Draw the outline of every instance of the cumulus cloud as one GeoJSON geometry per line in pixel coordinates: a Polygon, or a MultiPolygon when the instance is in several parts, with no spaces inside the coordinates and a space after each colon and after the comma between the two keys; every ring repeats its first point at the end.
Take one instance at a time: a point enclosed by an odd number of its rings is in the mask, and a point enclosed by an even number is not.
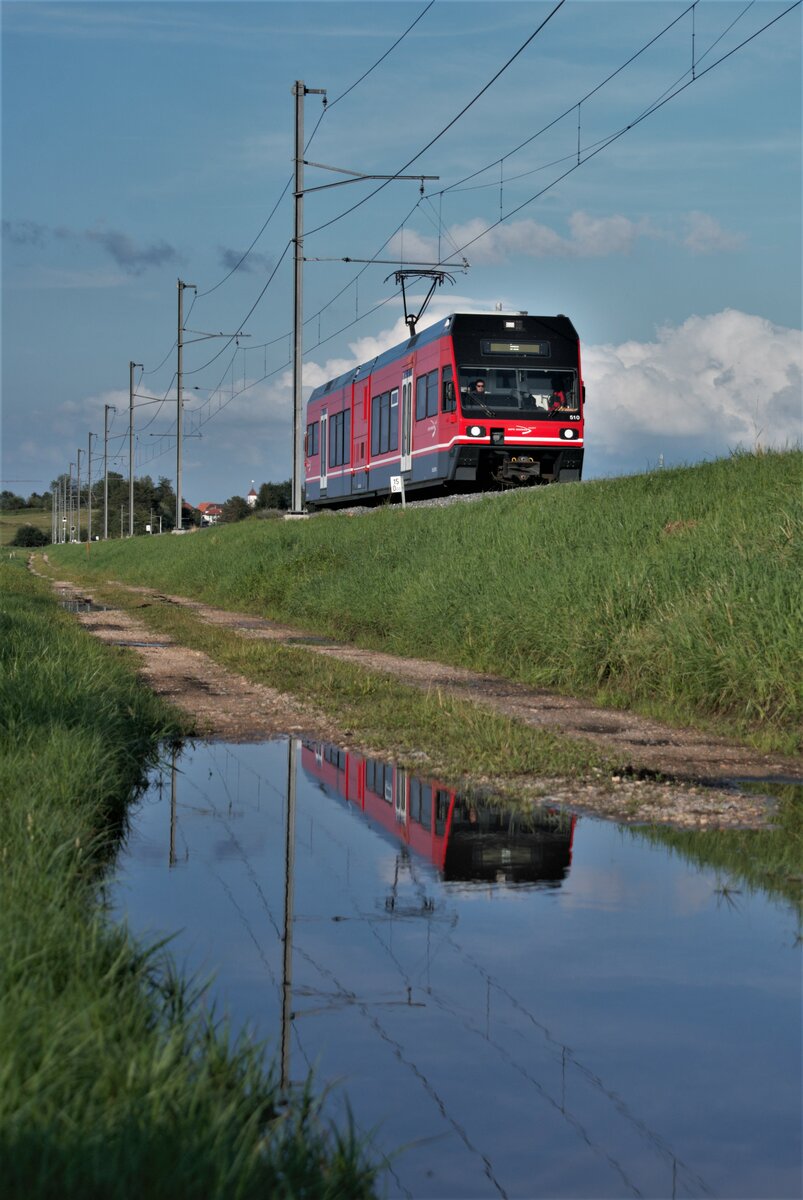
{"type": "MultiPolygon", "coordinates": [[[[583,346],[584,372],[587,388],[586,477],[636,472],[656,465],[662,454],[667,465],[726,455],[736,448],[783,447],[800,442],[803,368],[803,335],[757,316],[729,309],[660,328],[652,341],[583,346]]],[[[257,381],[249,370],[246,391],[239,380],[232,395],[225,387],[215,396],[188,405],[185,417],[187,494],[203,500],[223,486],[214,484],[223,463],[237,462],[246,484],[250,479],[287,478],[290,473],[292,413],[292,370],[283,368],[269,379],[257,381]]],[[[345,354],[304,362],[303,400],[312,388],[342,374],[405,339],[406,331],[399,301],[383,329],[374,335],[354,338],[345,354]]],[[[480,303],[452,293],[438,293],[429,308],[422,329],[454,311],[494,311],[495,301],[480,303]]],[[[175,442],[155,443],[152,450],[169,473],[175,442]]],[[[126,406],[127,394],[111,392],[86,404],[97,412],[103,402],[126,406]]],[[[500,297],[506,312],[517,308],[500,297]]],[[[165,429],[173,421],[165,406],[165,429]]]]}
{"type": "Polygon", "coordinates": [[[620,214],[594,216],[582,211],[576,211],[569,216],[565,234],[533,219],[506,222],[496,227],[482,217],[452,225],[441,239],[409,230],[397,233],[388,245],[391,253],[412,262],[437,261],[439,250],[444,261],[456,261],[464,254],[475,265],[505,262],[517,258],[598,258],[630,253],[637,241],[643,238],[659,239],[683,246],[694,253],[731,252],[741,247],[745,237],[725,231],[715,218],[701,212],[692,212],[681,216],[679,228],[661,227],[646,218],[635,220],[620,214]]]}
{"type": "Polygon", "coordinates": [[[584,353],[584,371],[588,396],[586,445],[596,473],[614,473],[628,458],[633,470],[664,457],[668,461],[693,461],[708,456],[728,454],[732,449],[779,448],[799,443],[802,429],[803,337],[799,331],[779,326],[757,316],[729,309],[709,316],[692,316],[678,326],[662,326],[653,342],[626,342],[619,345],[586,346],[584,353]]]}

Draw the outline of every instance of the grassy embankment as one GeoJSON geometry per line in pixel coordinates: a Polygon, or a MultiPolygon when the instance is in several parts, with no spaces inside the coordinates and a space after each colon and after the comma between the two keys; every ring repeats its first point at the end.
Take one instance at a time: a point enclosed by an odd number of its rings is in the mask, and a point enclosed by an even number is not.
{"type": "Polygon", "coordinates": [[[692,468],[658,471],[635,477],[516,493],[443,509],[384,508],[360,519],[326,515],[307,522],[247,522],[186,537],[142,538],[97,546],[52,548],[50,558],[88,581],[112,578],[149,585],[241,611],[257,612],[367,647],[444,661],[638,710],[674,724],[690,724],[739,738],[758,747],[792,753],[800,748],[802,659],[800,631],[801,490],[803,455],[793,452],[732,457],[692,468]]]}
{"type": "Polygon", "coordinates": [[[130,664],[86,636],[51,598],[46,585],[26,573],[22,554],[0,565],[3,600],[0,646],[0,861],[0,1156],[4,1197],[154,1197],[359,1196],[371,1194],[372,1175],[349,1131],[340,1137],[319,1127],[310,1097],[278,1108],[278,1092],[265,1067],[263,1048],[232,1040],[204,1020],[162,950],[137,947],[125,931],[108,923],[98,903],[99,882],[123,829],[126,802],[164,738],[178,734],[177,718],[135,680],[130,664]]]}

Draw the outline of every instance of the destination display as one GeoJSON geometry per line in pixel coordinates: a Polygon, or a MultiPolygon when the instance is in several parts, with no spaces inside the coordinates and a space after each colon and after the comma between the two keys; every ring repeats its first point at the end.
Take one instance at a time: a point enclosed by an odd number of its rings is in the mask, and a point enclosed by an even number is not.
{"type": "Polygon", "coordinates": [[[488,340],[483,342],[482,349],[484,354],[513,354],[543,357],[550,357],[550,346],[548,342],[520,342],[488,340]]]}

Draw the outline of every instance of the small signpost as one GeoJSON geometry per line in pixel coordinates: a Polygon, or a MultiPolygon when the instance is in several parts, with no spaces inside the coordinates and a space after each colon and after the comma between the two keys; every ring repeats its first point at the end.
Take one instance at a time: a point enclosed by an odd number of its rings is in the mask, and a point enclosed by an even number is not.
{"type": "Polygon", "coordinates": [[[403,476],[399,475],[390,476],[390,483],[391,493],[400,493],[402,506],[404,508],[406,504],[404,484],[403,476]]]}

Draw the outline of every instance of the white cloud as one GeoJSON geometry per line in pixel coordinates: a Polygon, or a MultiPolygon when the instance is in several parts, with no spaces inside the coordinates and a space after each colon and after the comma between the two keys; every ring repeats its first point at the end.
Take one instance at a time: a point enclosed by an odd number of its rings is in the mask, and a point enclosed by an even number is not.
{"type": "Polygon", "coordinates": [[[458,261],[464,254],[473,265],[507,262],[523,256],[531,258],[597,258],[630,253],[637,241],[642,238],[658,239],[682,246],[694,253],[732,252],[743,245],[745,236],[725,231],[716,219],[702,212],[690,212],[679,217],[680,228],[662,228],[646,218],[635,220],[620,214],[594,216],[582,211],[574,211],[567,220],[567,235],[529,218],[494,226],[482,218],[474,218],[464,223],[452,225],[441,239],[407,230],[394,236],[388,246],[390,252],[409,262],[437,261],[439,250],[442,260],[458,261]]]}
{"type": "Polygon", "coordinates": [[[695,211],[685,215],[686,233],[682,240],[683,244],[695,253],[729,252],[738,249],[744,244],[745,239],[743,234],[733,234],[723,229],[717,220],[709,215],[695,211]]]}
{"type": "Polygon", "coordinates": [[[660,453],[675,461],[727,453],[736,448],[780,448],[800,442],[802,429],[803,337],[799,331],[781,327],[757,316],[729,309],[709,316],[690,316],[682,325],[661,327],[654,342],[591,346],[584,350],[584,373],[588,392],[587,445],[596,465],[618,467],[629,454],[633,469],[644,466],[643,454],[654,464],[660,453]]]}

